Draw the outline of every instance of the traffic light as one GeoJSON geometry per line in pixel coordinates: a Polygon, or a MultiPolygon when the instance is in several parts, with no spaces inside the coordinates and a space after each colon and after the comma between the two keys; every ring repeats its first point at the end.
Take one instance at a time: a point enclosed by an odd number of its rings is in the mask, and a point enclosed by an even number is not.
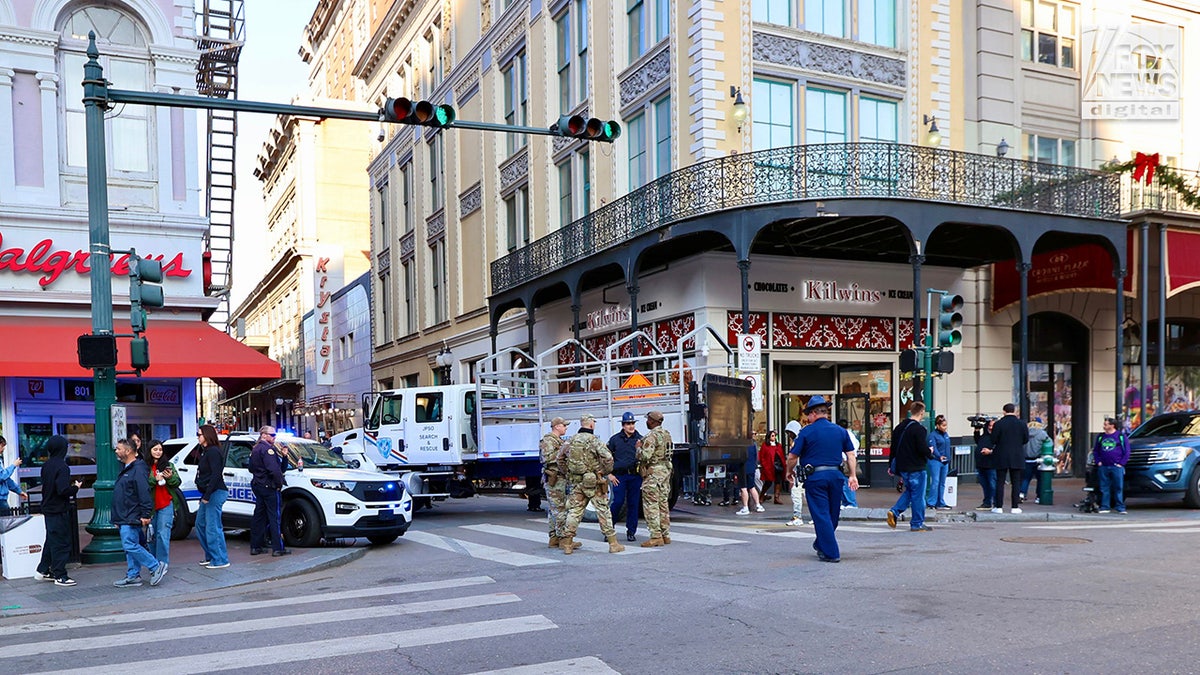
{"type": "Polygon", "coordinates": [[[163,281],[162,261],[137,256],[136,252],[131,249],[128,259],[129,274],[130,280],[131,326],[134,333],[139,334],[145,331],[146,321],[145,307],[155,308],[164,307],[163,281]]]}
{"type": "Polygon", "coordinates": [[[606,122],[596,118],[585,118],[579,115],[568,116],[564,115],[560,117],[556,123],[550,126],[550,131],[556,135],[564,137],[575,138],[592,141],[612,142],[621,135],[620,125],[616,122],[611,120],[606,122]]]}
{"type": "Polygon", "coordinates": [[[388,98],[380,112],[382,121],[386,122],[442,128],[450,126],[456,120],[456,113],[452,106],[444,104],[434,104],[428,101],[413,101],[406,98],[388,98]]]}
{"type": "Polygon", "coordinates": [[[951,351],[938,351],[932,354],[931,367],[931,371],[935,373],[941,373],[946,374],[954,372],[955,354],[951,351]]]}
{"type": "Polygon", "coordinates": [[[938,337],[938,347],[945,348],[956,346],[962,342],[962,334],[960,328],[963,322],[963,317],[959,310],[963,307],[964,303],[962,296],[954,294],[942,294],[940,300],[939,326],[938,337]]]}
{"type": "Polygon", "coordinates": [[[924,367],[923,352],[913,349],[905,349],[900,352],[899,359],[899,371],[903,373],[913,373],[922,371],[924,367]]]}
{"type": "Polygon", "coordinates": [[[148,369],[150,364],[148,340],[144,337],[139,336],[132,339],[130,343],[130,364],[135,370],[140,371],[148,369]]]}
{"type": "Polygon", "coordinates": [[[77,337],[77,347],[78,361],[81,368],[89,369],[96,368],[112,368],[118,364],[116,337],[112,335],[85,334],[77,337]]]}

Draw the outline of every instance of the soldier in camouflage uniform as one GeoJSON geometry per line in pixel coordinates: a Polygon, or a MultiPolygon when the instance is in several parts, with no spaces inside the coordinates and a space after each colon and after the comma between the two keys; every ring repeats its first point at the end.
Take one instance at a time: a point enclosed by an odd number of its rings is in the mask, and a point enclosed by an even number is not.
{"type": "Polygon", "coordinates": [[[670,543],[669,501],[671,481],[673,441],[668,431],[662,427],[663,415],[658,411],[650,411],[646,417],[649,433],[639,441],[638,456],[638,467],[643,478],[642,491],[643,512],[652,537],[643,543],[642,547],[657,547],[670,543]]]}
{"type": "Polygon", "coordinates": [[[566,419],[556,417],[550,423],[551,431],[543,436],[539,444],[542,464],[544,489],[551,505],[548,510],[549,548],[558,548],[565,526],[567,513],[566,506],[567,484],[565,459],[560,456],[565,448],[562,438],[565,433],[567,425],[566,419]],[[564,461],[560,470],[560,459],[564,461]]]}
{"type": "Polygon", "coordinates": [[[580,430],[568,443],[567,458],[568,476],[572,489],[568,502],[568,515],[559,547],[568,555],[581,545],[574,542],[574,536],[581,521],[587,504],[591,502],[597,514],[601,530],[609,544],[609,553],[618,553],[624,551],[624,546],[617,542],[608,499],[608,479],[612,478],[613,458],[605,443],[594,435],[595,417],[589,414],[581,416],[580,430]]]}

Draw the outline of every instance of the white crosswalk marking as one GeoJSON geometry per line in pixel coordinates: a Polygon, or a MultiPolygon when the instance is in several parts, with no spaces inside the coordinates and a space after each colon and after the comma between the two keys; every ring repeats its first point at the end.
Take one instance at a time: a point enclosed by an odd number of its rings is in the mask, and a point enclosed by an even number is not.
{"type": "Polygon", "coordinates": [[[444,550],[467,555],[471,557],[519,567],[559,563],[560,560],[536,556],[449,537],[445,537],[427,532],[410,530],[405,538],[412,541],[444,550]]]}
{"type": "Polygon", "coordinates": [[[562,660],[503,669],[478,672],[472,675],[542,675],[549,673],[569,672],[573,675],[600,675],[619,674],[619,672],[611,668],[600,659],[595,657],[582,657],[582,658],[562,660]]]}
{"type": "MultiPolygon", "coordinates": [[[[1101,523],[1090,521],[1089,522],[1056,524],[1050,525],[1035,525],[1027,526],[1031,529],[1060,530],[1109,529],[1131,529],[1140,530],[1148,528],[1153,528],[1160,531],[1168,531],[1175,528],[1196,528],[1200,526],[1200,522],[1195,521],[1171,522],[1109,522],[1101,523]]],[[[1178,531],[1187,531],[1186,529],[1182,529],[1178,531]]]]}
{"type": "Polygon", "coordinates": [[[678,528],[692,528],[713,531],[728,532],[746,535],[753,534],[787,538],[808,539],[816,538],[814,532],[795,529],[778,530],[747,527],[749,526],[721,525],[701,523],[681,523],[671,522],[673,541],[678,528]]]}
{"type": "MultiPolygon", "coordinates": [[[[547,541],[547,535],[543,532],[536,532],[521,528],[492,524],[476,524],[461,526],[465,529],[543,543],[547,541]]],[[[608,553],[608,543],[588,540],[586,536],[582,537],[577,534],[575,542],[582,545],[583,550],[608,553]]],[[[651,550],[638,547],[627,547],[621,555],[649,552],[651,550]]]]}

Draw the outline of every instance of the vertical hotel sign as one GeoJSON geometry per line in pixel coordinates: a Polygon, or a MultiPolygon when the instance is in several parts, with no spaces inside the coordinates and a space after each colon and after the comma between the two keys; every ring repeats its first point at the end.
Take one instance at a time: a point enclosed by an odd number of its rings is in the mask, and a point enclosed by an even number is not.
{"type": "Polygon", "coordinates": [[[317,245],[314,249],[313,255],[314,275],[314,309],[313,313],[315,348],[315,376],[317,385],[331,385],[335,383],[333,363],[335,338],[334,331],[333,294],[343,286],[343,258],[339,247],[317,245]]]}

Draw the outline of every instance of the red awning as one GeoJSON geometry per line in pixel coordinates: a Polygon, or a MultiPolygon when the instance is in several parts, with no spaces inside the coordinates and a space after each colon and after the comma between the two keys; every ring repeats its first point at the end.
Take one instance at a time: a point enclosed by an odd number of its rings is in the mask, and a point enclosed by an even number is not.
{"type": "MultiPolygon", "coordinates": [[[[275,361],[201,321],[169,321],[150,317],[145,335],[150,343],[150,368],[143,373],[150,378],[174,378],[209,377],[228,390],[241,391],[255,385],[281,376],[281,367],[275,361]]],[[[4,347],[0,352],[0,376],[19,377],[91,377],[92,371],[79,367],[76,340],[79,335],[91,333],[90,319],[8,316],[0,318],[0,333],[4,347]]],[[[128,339],[118,339],[119,369],[130,370],[128,339]]],[[[116,324],[117,330],[128,330],[128,325],[116,324]]]]}
{"type": "Polygon", "coordinates": [[[1169,229],[1167,233],[1166,263],[1167,293],[1169,297],[1186,290],[1200,286],[1200,231],[1169,229]]]}

